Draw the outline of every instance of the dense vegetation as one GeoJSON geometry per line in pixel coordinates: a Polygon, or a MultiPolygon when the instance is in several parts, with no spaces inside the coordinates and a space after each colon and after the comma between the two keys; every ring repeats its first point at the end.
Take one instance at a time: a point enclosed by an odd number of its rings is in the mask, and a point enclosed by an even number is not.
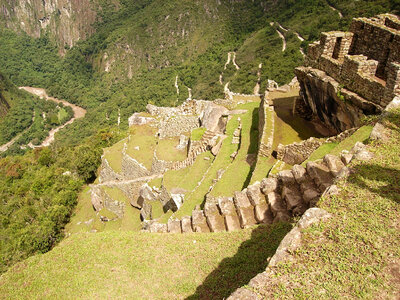
{"type": "Polygon", "coordinates": [[[63,237],[62,229],[69,219],[71,213],[76,204],[77,194],[80,190],[83,183],[93,180],[100,162],[100,155],[103,149],[122,137],[114,130],[110,129],[101,131],[89,140],[83,141],[81,146],[70,148],[50,148],[36,149],[22,156],[9,156],[0,160],[0,258],[0,273],[12,264],[37,252],[46,252],[63,237]]]}
{"type": "MultiPolygon", "coordinates": [[[[244,1],[141,0],[137,1],[120,0],[118,7],[114,1],[102,0],[95,34],[85,41],[79,42],[61,58],[54,42],[45,35],[38,39],[0,28],[0,65],[4,73],[17,85],[28,85],[44,87],[54,96],[68,100],[88,109],[86,117],[77,121],[58,134],[58,139],[51,149],[31,151],[22,156],[8,157],[0,160],[0,191],[1,207],[0,214],[1,272],[13,263],[38,251],[45,252],[62,238],[62,230],[76,202],[76,194],[85,181],[93,180],[102,148],[116,140],[119,134],[107,129],[99,135],[98,131],[115,125],[120,111],[122,123],[120,129],[127,129],[127,117],[134,112],[143,110],[147,103],[162,105],[175,105],[187,98],[187,87],[192,88],[194,97],[208,99],[223,97],[223,86],[218,81],[221,73],[225,84],[229,80],[231,89],[237,92],[252,92],[256,82],[259,63],[263,64],[261,76],[263,84],[268,77],[283,85],[293,77],[293,68],[302,62],[300,47],[306,49],[307,43],[316,39],[320,31],[346,28],[353,16],[368,15],[399,9],[399,1],[350,1],[338,0],[328,2],[342,11],[343,18],[329,8],[326,0],[244,1]],[[224,71],[227,52],[236,51],[239,71],[230,64],[224,71]],[[281,52],[282,42],[275,30],[280,30],[288,43],[286,51],[281,52]],[[174,86],[176,75],[180,91],[178,95],[174,86]],[[303,43],[296,38],[295,31],[305,38],[303,43]],[[283,31],[277,26],[277,21],[289,31],[283,31]],[[62,175],[69,170],[72,175],[62,175]]],[[[29,141],[40,142],[45,136],[45,131],[65,120],[56,120],[55,115],[63,115],[55,105],[29,96],[15,88],[9,88],[2,95],[9,98],[11,107],[7,115],[0,123],[0,145],[23,132],[15,146],[7,154],[21,154],[21,146],[29,141]]]]}

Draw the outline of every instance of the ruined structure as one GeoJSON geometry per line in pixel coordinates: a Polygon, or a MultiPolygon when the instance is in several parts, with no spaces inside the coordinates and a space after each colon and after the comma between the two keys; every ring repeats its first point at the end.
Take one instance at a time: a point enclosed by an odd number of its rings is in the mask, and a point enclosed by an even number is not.
{"type": "Polygon", "coordinates": [[[310,45],[306,59],[306,66],[297,68],[295,72],[300,83],[302,97],[305,106],[309,107],[316,116],[333,129],[338,132],[358,126],[362,115],[376,114],[380,112],[392,101],[394,97],[400,95],[400,20],[397,16],[389,14],[383,14],[373,18],[357,18],[353,20],[349,32],[341,32],[337,31],[322,33],[321,40],[310,45]]]}

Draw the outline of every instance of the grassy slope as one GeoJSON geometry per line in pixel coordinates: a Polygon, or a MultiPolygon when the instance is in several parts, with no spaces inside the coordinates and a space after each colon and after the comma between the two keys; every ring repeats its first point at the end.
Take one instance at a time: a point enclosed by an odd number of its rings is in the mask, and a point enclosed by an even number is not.
{"type": "Polygon", "coordinates": [[[22,299],[51,299],[58,298],[71,299],[76,298],[85,299],[104,298],[127,299],[182,299],[188,297],[192,299],[221,299],[228,296],[234,289],[244,284],[253,276],[264,269],[267,263],[267,258],[273,254],[280,241],[290,228],[287,224],[276,224],[271,227],[261,227],[229,233],[207,234],[158,234],[123,232],[112,231],[93,234],[76,234],[66,239],[58,246],[46,254],[32,257],[25,261],[16,265],[0,278],[0,295],[5,298],[22,299]]]}
{"type": "Polygon", "coordinates": [[[370,162],[355,162],[350,167],[355,171],[348,179],[339,183],[341,190],[339,195],[323,199],[319,202],[318,206],[333,214],[333,218],[320,225],[314,226],[305,232],[303,245],[295,254],[295,261],[291,263],[285,263],[276,269],[279,283],[272,284],[264,290],[269,296],[273,295],[278,298],[319,299],[359,298],[374,299],[398,299],[400,287],[399,277],[400,259],[400,157],[397,152],[400,147],[400,109],[396,116],[384,121],[390,137],[387,142],[372,142],[369,149],[376,155],[370,162]]]}

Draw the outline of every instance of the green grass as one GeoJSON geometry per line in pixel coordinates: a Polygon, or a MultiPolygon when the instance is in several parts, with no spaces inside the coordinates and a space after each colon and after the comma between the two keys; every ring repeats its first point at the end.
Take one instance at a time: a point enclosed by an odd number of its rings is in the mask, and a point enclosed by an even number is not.
{"type": "Polygon", "coordinates": [[[148,169],[151,169],[153,159],[153,155],[155,148],[156,150],[157,139],[155,136],[156,129],[151,127],[147,125],[143,125],[141,126],[132,126],[130,129],[131,134],[130,141],[127,148],[127,154],[142,164],[148,169]],[[138,151],[136,147],[140,147],[138,151]]]}
{"type": "Polygon", "coordinates": [[[242,127],[240,146],[238,153],[235,159],[227,168],[222,177],[215,186],[211,193],[212,196],[233,196],[234,191],[238,191],[242,190],[244,186],[248,184],[249,180],[249,176],[251,176],[252,166],[248,162],[248,154],[255,156],[257,151],[258,139],[258,108],[260,104],[259,102],[251,102],[239,105],[235,109],[246,109],[247,113],[239,115],[241,119],[242,127]]]}
{"type": "MultiPolygon", "coordinates": [[[[321,224],[313,226],[305,231],[301,248],[294,253],[294,261],[290,263],[285,263],[277,267],[278,280],[260,291],[267,298],[273,296],[280,299],[345,299],[397,299],[400,288],[399,276],[400,260],[400,186],[400,157],[398,153],[400,146],[400,109],[396,115],[382,122],[388,128],[389,140],[384,142],[372,142],[369,150],[374,153],[374,158],[367,162],[353,162],[350,167],[355,171],[349,178],[338,183],[340,191],[338,195],[322,199],[318,205],[332,214],[332,218],[321,224]]],[[[360,133],[368,130],[364,129],[360,133]]]]}
{"type": "Polygon", "coordinates": [[[124,139],[115,144],[111,147],[104,149],[104,156],[105,158],[108,162],[110,166],[115,172],[120,173],[121,173],[122,169],[122,150],[126,141],[126,139],[124,139]]]}
{"type": "Polygon", "coordinates": [[[272,156],[268,157],[259,157],[256,164],[255,168],[252,174],[252,178],[251,179],[250,184],[252,184],[257,181],[260,181],[267,176],[271,168],[272,168],[276,161],[272,156]]]}
{"type": "Polygon", "coordinates": [[[161,202],[157,201],[151,201],[150,204],[152,207],[152,218],[155,219],[159,218],[160,217],[164,214],[163,210],[163,206],[162,206],[161,202]]]}
{"type": "Polygon", "coordinates": [[[52,299],[61,297],[65,299],[94,299],[111,297],[117,299],[222,299],[227,297],[237,288],[246,283],[254,276],[265,269],[268,257],[272,255],[283,237],[290,229],[290,224],[276,224],[270,227],[264,226],[228,233],[200,234],[154,234],[111,231],[93,234],[86,233],[73,235],[62,242],[55,248],[46,254],[34,256],[25,261],[14,266],[0,278],[0,292],[2,298],[15,299],[52,299]]]}
{"type": "Polygon", "coordinates": [[[193,141],[197,141],[201,140],[202,137],[206,130],[206,128],[202,127],[198,127],[200,128],[197,128],[193,130],[192,130],[190,138],[193,141]]]}
{"type": "Polygon", "coordinates": [[[233,118],[229,121],[227,125],[226,132],[227,137],[223,140],[221,148],[219,152],[208,171],[203,181],[200,186],[196,188],[193,192],[188,195],[179,211],[174,215],[179,218],[184,216],[191,215],[193,210],[196,205],[202,204],[204,198],[217,175],[218,170],[227,168],[231,162],[230,155],[238,149],[238,145],[231,143],[233,135],[234,130],[238,127],[239,122],[237,121],[238,116],[233,116],[233,118]]]}
{"type": "Polygon", "coordinates": [[[68,116],[68,114],[64,108],[61,108],[58,112],[58,119],[61,124],[65,118],[66,119],[68,116]]]}
{"type": "Polygon", "coordinates": [[[193,165],[183,169],[177,170],[170,170],[165,173],[163,179],[163,185],[170,191],[174,188],[179,188],[191,192],[196,186],[212,163],[214,156],[210,152],[206,152],[199,155],[196,159],[193,165]],[[209,157],[209,160],[204,159],[209,157]]]}
{"type": "Polygon", "coordinates": [[[308,161],[314,161],[320,159],[322,159],[325,155],[330,153],[331,151],[337,147],[339,143],[327,143],[323,144],[315,150],[314,151],[307,160],[302,163],[305,166],[308,161]]]}
{"type": "Polygon", "coordinates": [[[156,152],[157,156],[160,160],[171,161],[182,161],[186,159],[187,157],[187,148],[180,150],[175,147],[179,144],[179,137],[172,137],[174,138],[159,139],[156,148],[156,152]]]}
{"type": "Polygon", "coordinates": [[[306,161],[301,164],[305,166],[308,161],[312,161],[316,160],[321,159],[327,154],[331,154],[339,156],[343,150],[350,150],[358,141],[363,142],[368,139],[373,127],[368,125],[366,125],[361,127],[355,132],[350,136],[345,139],[339,143],[326,143],[322,145],[314,151],[306,161]]]}
{"type": "Polygon", "coordinates": [[[362,142],[366,141],[369,137],[371,132],[372,132],[373,127],[368,125],[366,125],[361,127],[354,133],[352,135],[341,142],[340,142],[338,146],[333,149],[330,153],[334,155],[340,155],[340,153],[344,150],[350,150],[356,143],[357,142],[362,142]]]}

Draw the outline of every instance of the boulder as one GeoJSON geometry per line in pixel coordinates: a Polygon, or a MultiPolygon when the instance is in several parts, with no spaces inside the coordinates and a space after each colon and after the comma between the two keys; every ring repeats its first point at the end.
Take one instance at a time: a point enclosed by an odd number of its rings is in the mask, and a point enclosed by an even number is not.
{"type": "Polygon", "coordinates": [[[253,291],[250,290],[245,288],[239,288],[232,294],[226,299],[229,300],[260,300],[264,298],[260,296],[253,291]]]}
{"type": "Polygon", "coordinates": [[[154,201],[157,199],[157,195],[156,195],[151,187],[146,183],[143,185],[142,185],[139,191],[139,195],[136,203],[135,204],[132,200],[131,203],[131,205],[139,209],[141,209],[145,201],[154,201]]]}
{"type": "Polygon", "coordinates": [[[206,106],[201,116],[201,125],[206,128],[206,129],[214,132],[218,132],[221,129],[219,125],[220,125],[220,119],[223,115],[227,115],[229,111],[228,109],[222,106],[209,102],[206,106]]]}
{"type": "Polygon", "coordinates": [[[278,186],[278,180],[275,178],[264,178],[261,182],[260,186],[261,190],[264,195],[268,195],[269,193],[274,192],[277,190],[278,186]]]}
{"type": "Polygon", "coordinates": [[[272,215],[271,211],[269,208],[269,206],[266,201],[265,201],[258,204],[254,207],[254,212],[256,221],[259,223],[269,224],[272,223],[273,218],[272,215]]]}
{"type": "Polygon", "coordinates": [[[273,223],[284,222],[290,222],[291,218],[288,212],[286,211],[278,211],[275,216],[273,220],[273,223]]]}
{"type": "Polygon", "coordinates": [[[343,161],[342,163],[341,159],[334,155],[328,154],[324,156],[324,161],[325,163],[328,167],[333,176],[335,176],[336,177],[340,171],[344,166],[343,161]]]}
{"type": "Polygon", "coordinates": [[[181,222],[178,220],[172,220],[170,219],[167,224],[167,228],[169,233],[181,233],[181,222]]]}
{"type": "Polygon", "coordinates": [[[385,132],[385,127],[380,123],[376,123],[370,135],[370,139],[375,140],[382,140],[386,139],[385,132]]]}
{"type": "Polygon", "coordinates": [[[192,225],[191,217],[189,216],[183,216],[181,220],[181,228],[183,233],[188,233],[193,232],[192,225]]]}
{"type": "Polygon", "coordinates": [[[316,200],[320,197],[321,193],[318,191],[314,189],[308,189],[303,192],[303,197],[304,201],[308,204],[316,202],[315,200],[316,200]]]}
{"type": "Polygon", "coordinates": [[[208,227],[206,218],[204,215],[203,210],[194,210],[192,213],[192,227],[194,232],[210,232],[210,228],[208,227]]]}

